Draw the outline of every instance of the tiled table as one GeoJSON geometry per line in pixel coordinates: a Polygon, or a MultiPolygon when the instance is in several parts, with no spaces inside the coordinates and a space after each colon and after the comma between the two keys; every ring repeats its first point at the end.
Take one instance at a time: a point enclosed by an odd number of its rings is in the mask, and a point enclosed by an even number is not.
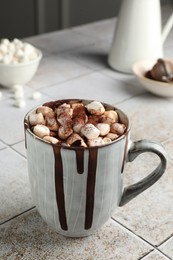
{"type": "MultiPolygon", "coordinates": [[[[26,107],[20,108],[14,107],[13,95],[9,89],[1,87],[2,97],[0,103],[0,225],[0,259],[4,260],[9,259],[55,259],[62,260],[66,259],[83,260],[99,259],[128,260],[147,259],[160,260],[173,259],[173,100],[168,98],[161,98],[153,95],[146,91],[140,86],[132,75],[121,74],[110,69],[107,65],[107,55],[109,51],[113,32],[115,25],[115,18],[91,24],[29,38],[27,40],[43,51],[43,58],[38,71],[34,78],[25,88],[26,107]],[[23,118],[27,111],[39,104],[49,100],[68,98],[78,98],[95,99],[113,104],[124,110],[132,120],[132,139],[140,139],[144,138],[157,140],[164,145],[168,154],[168,164],[166,172],[156,184],[123,207],[117,209],[110,220],[99,230],[91,236],[80,239],[66,238],[56,233],[47,226],[38,213],[32,201],[28,179],[24,141],[23,118]],[[39,100],[32,100],[32,93],[37,90],[42,94],[39,100]]],[[[126,167],[125,185],[133,183],[140,179],[151,171],[157,165],[157,158],[150,154],[142,155],[126,167]]],[[[166,56],[173,57],[173,33],[171,32],[165,44],[165,50],[166,56]]]]}

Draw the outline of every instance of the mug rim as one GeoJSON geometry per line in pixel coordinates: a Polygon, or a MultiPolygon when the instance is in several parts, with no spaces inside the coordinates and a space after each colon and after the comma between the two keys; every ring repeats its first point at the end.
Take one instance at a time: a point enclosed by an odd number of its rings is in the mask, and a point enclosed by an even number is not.
{"type": "Polygon", "coordinates": [[[104,105],[108,107],[111,107],[114,111],[118,112],[119,117],[120,116],[119,112],[120,113],[125,117],[127,121],[127,125],[126,126],[127,128],[124,134],[123,134],[119,137],[111,142],[106,144],[93,146],[89,147],[90,146],[85,147],[79,146],[71,146],[59,144],[53,144],[39,137],[32,132],[29,126],[28,117],[29,115],[39,107],[49,103],[50,102],[59,102],[63,103],[71,101],[89,102],[95,101],[92,99],[87,99],[74,98],[70,99],[62,99],[51,101],[49,101],[43,104],[38,105],[27,112],[25,116],[24,117],[24,123],[25,131],[26,131],[33,136],[33,138],[37,139],[40,141],[41,141],[46,144],[55,146],[60,147],[63,149],[76,150],[88,150],[93,149],[97,147],[99,148],[103,148],[109,145],[111,145],[121,140],[126,137],[129,133],[131,129],[131,125],[130,121],[128,117],[125,112],[115,106],[107,103],[106,102],[98,101],[100,102],[104,105]]]}

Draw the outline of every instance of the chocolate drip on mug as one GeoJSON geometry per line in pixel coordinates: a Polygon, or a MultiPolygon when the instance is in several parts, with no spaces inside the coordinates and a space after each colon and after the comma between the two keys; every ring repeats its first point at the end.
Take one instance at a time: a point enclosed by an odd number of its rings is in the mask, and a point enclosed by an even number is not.
{"type": "Polygon", "coordinates": [[[61,153],[61,147],[56,145],[52,145],[54,153],[55,161],[55,180],[56,198],[59,215],[59,219],[61,227],[64,230],[68,230],[67,222],[66,218],[65,203],[64,191],[63,178],[63,167],[61,153]]]}
{"type": "Polygon", "coordinates": [[[121,169],[121,173],[123,173],[126,160],[126,156],[128,144],[128,136],[126,132],[125,136],[125,140],[124,153],[122,165],[121,169]]]}
{"type": "Polygon", "coordinates": [[[86,201],[85,220],[85,229],[90,229],[92,225],[93,215],[94,206],[95,188],[96,175],[97,165],[97,156],[98,148],[92,148],[94,149],[89,149],[89,153],[88,170],[87,184],[86,195],[86,201]]]}
{"type": "Polygon", "coordinates": [[[84,149],[80,149],[79,151],[78,149],[74,152],[76,152],[76,159],[77,171],[80,175],[81,174],[84,172],[84,149]]]}
{"type": "Polygon", "coordinates": [[[25,143],[25,149],[27,149],[27,143],[26,136],[26,132],[29,128],[28,121],[25,117],[24,122],[24,129],[25,143]]]}

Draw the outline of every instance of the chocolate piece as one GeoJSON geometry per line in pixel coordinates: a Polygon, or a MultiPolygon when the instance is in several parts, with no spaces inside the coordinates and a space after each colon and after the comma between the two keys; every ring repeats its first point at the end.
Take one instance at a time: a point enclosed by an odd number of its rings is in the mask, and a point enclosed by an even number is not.
{"type": "Polygon", "coordinates": [[[158,59],[157,62],[150,71],[147,72],[146,77],[148,77],[154,80],[165,82],[173,82],[173,65],[170,61],[162,59],[158,59]]]}

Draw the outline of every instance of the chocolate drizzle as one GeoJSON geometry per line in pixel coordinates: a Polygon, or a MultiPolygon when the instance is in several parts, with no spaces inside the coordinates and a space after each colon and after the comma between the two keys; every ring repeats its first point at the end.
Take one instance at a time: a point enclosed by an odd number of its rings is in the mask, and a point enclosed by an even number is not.
{"type": "Polygon", "coordinates": [[[56,145],[52,145],[54,153],[55,161],[55,180],[56,198],[59,215],[59,219],[61,227],[64,230],[68,230],[67,222],[66,218],[65,203],[64,191],[63,178],[63,167],[61,153],[61,147],[56,145]]]}
{"type": "MultiPolygon", "coordinates": [[[[85,220],[85,229],[90,229],[92,225],[93,215],[94,206],[95,186],[96,177],[97,163],[97,154],[98,148],[97,147],[89,150],[88,172],[87,180],[86,195],[86,199],[85,220]]],[[[52,145],[53,149],[55,158],[55,180],[56,200],[58,209],[60,225],[63,230],[68,230],[66,215],[65,206],[64,188],[63,179],[63,164],[61,154],[61,147],[57,145],[52,145]]],[[[77,172],[81,175],[84,171],[84,149],[77,149],[76,152],[76,158],[77,172]]]]}
{"type": "Polygon", "coordinates": [[[121,173],[123,173],[126,160],[126,156],[128,144],[128,136],[126,132],[125,136],[125,140],[124,153],[122,165],[121,169],[121,173]]]}
{"type": "Polygon", "coordinates": [[[93,215],[94,205],[95,187],[96,176],[97,164],[97,156],[98,148],[96,147],[97,148],[89,149],[89,153],[88,170],[87,182],[86,197],[86,201],[85,220],[85,229],[90,229],[92,225],[93,215]]]}
{"type": "Polygon", "coordinates": [[[26,132],[29,128],[28,122],[26,118],[24,120],[24,129],[25,143],[25,149],[27,149],[27,145],[26,132]]]}
{"type": "Polygon", "coordinates": [[[81,150],[76,149],[75,153],[76,151],[76,159],[77,171],[80,175],[81,174],[84,172],[84,149],[79,149],[81,150]]]}

